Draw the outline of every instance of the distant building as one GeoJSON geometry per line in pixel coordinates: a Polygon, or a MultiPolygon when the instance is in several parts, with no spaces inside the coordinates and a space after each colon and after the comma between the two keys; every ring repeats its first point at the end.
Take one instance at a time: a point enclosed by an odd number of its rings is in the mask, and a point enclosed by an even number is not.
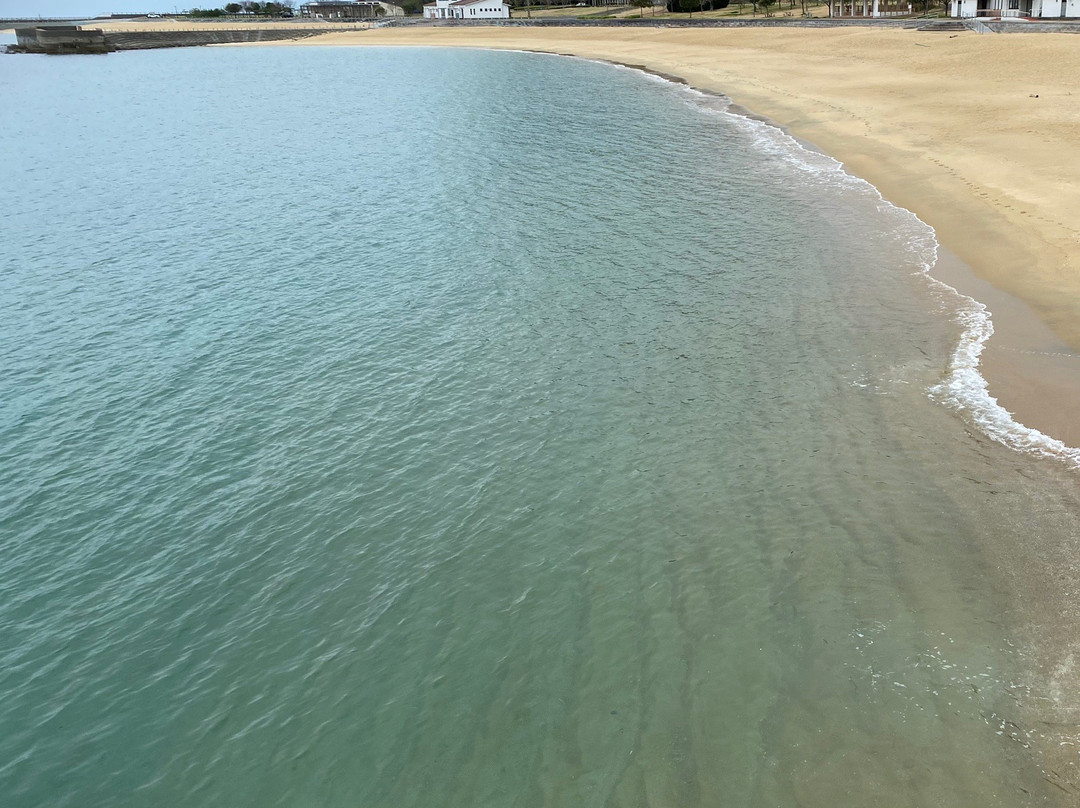
{"type": "Polygon", "coordinates": [[[1043,18],[1069,18],[1080,17],[1080,0],[950,0],[949,7],[950,16],[955,17],[1001,18],[1016,17],[1043,18]]]}
{"type": "Polygon", "coordinates": [[[429,19],[458,19],[471,20],[494,19],[508,19],[510,15],[510,6],[500,0],[437,0],[424,5],[423,16],[429,19]]]}
{"type": "Polygon", "coordinates": [[[912,12],[912,0],[834,0],[831,9],[833,17],[861,17],[880,18],[909,16],[912,12]]]}
{"type": "Polygon", "coordinates": [[[300,12],[303,16],[328,21],[347,21],[367,19],[385,16],[404,16],[405,13],[401,6],[379,0],[318,0],[300,6],[300,12]]]}

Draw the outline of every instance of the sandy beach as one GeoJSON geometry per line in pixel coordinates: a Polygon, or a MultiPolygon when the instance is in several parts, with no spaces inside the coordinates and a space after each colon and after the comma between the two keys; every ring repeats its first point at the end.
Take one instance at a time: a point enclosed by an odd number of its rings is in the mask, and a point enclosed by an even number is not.
{"type": "MultiPolygon", "coordinates": [[[[850,172],[873,183],[889,201],[911,210],[936,229],[943,245],[994,287],[995,334],[983,358],[992,393],[1024,423],[1077,446],[1080,430],[1069,416],[1080,397],[1080,260],[1075,253],[1080,237],[1080,109],[1072,77],[1080,67],[1080,49],[1068,34],[981,35],[870,29],[747,29],[414,28],[332,33],[305,40],[301,44],[441,46],[528,49],[631,64],[685,79],[692,86],[725,94],[752,112],[768,117],[843,162],[850,172]]],[[[953,272],[949,282],[976,297],[988,289],[953,272]]]]}

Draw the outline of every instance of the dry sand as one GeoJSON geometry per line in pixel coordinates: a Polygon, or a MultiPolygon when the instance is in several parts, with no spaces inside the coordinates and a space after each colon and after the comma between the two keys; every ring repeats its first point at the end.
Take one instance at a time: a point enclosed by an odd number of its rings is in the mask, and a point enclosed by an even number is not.
{"type": "MultiPolygon", "coordinates": [[[[991,304],[997,332],[984,357],[992,392],[1024,423],[1079,446],[1080,438],[1080,334],[1080,85],[1080,39],[1068,34],[955,34],[873,29],[686,29],[409,27],[326,34],[297,44],[451,46],[539,50],[626,63],[681,77],[696,87],[724,93],[742,106],[770,118],[844,162],[849,171],[872,182],[891,201],[915,212],[938,231],[940,241],[1000,293],[991,304]]],[[[960,290],[978,296],[987,289],[975,282],[960,290]]]]}

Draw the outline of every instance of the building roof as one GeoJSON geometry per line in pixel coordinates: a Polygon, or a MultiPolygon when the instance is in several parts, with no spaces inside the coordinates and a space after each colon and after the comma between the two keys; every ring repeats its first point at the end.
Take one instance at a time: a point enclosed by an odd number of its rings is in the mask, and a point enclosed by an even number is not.
{"type": "Polygon", "coordinates": [[[499,0],[455,0],[448,5],[455,6],[464,6],[482,3],[489,3],[494,2],[500,5],[508,5],[508,4],[499,0]]]}

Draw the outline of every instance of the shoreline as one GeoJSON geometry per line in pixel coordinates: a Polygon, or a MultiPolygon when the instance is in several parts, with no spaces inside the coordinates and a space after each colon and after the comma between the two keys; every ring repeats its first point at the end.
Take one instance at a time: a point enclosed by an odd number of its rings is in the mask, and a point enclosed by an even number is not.
{"type": "Polygon", "coordinates": [[[995,335],[986,344],[980,367],[992,397],[1021,424],[1071,446],[1080,446],[1080,427],[1068,416],[1080,400],[1080,260],[1070,257],[1068,246],[1080,243],[1080,230],[1061,224],[1074,210],[1080,222],[1080,152],[1062,151],[1073,132],[1080,135],[1080,116],[1069,105],[1065,79],[1037,80],[1055,88],[1029,94],[1021,76],[1008,96],[951,91],[951,95],[971,95],[973,109],[945,110],[935,93],[920,94],[918,88],[943,77],[928,71],[952,69],[956,85],[972,77],[957,57],[1007,54],[1010,65],[1049,51],[1061,51],[1080,68],[1080,56],[1064,33],[1019,37],[865,29],[794,29],[620,30],[471,27],[384,29],[326,34],[301,41],[264,44],[330,46],[424,46],[516,50],[590,59],[626,66],[729,99],[735,112],[764,121],[840,162],[847,172],[872,184],[887,202],[909,210],[934,229],[940,244],[967,267],[931,275],[986,305],[993,317],[995,335]],[[925,138],[939,128],[978,141],[985,134],[975,124],[1010,118],[1018,108],[1034,107],[1060,124],[1050,137],[1031,136],[1032,146],[1009,159],[1014,150],[1008,136],[995,135],[999,149],[963,149],[963,143],[927,153],[925,138]],[[921,60],[903,92],[880,69],[897,51],[921,60]],[[1047,167],[1054,168],[1054,180],[1043,176],[1047,167]],[[980,184],[970,176],[986,169],[980,184]],[[1055,102],[1035,107],[1044,97],[1055,102]]]}
{"type": "MultiPolygon", "coordinates": [[[[1080,455],[1080,433],[1068,415],[1080,400],[1080,355],[1022,298],[996,286],[965,259],[921,211],[897,202],[869,175],[852,170],[852,163],[800,130],[762,111],[762,107],[726,92],[722,87],[704,85],[664,64],[631,55],[624,59],[561,47],[544,48],[470,42],[469,32],[447,32],[464,35],[450,46],[528,52],[603,62],[649,73],[693,90],[727,99],[730,112],[776,128],[803,147],[836,161],[837,169],[869,185],[885,205],[905,211],[933,230],[935,257],[918,276],[948,289],[947,296],[970,299],[953,318],[961,334],[943,374],[943,385],[949,383],[958,361],[970,356],[972,343],[980,346],[974,384],[966,388],[975,405],[959,415],[977,442],[1000,444],[1017,453],[1014,478],[1007,480],[976,465],[959,472],[975,485],[989,486],[982,496],[1027,496],[1040,512],[1031,522],[1018,514],[999,530],[985,531],[970,557],[956,547],[944,553],[960,552],[961,564],[973,562],[983,575],[974,590],[963,576],[948,582],[987,608],[980,621],[999,626],[1013,663],[1005,692],[1015,705],[1012,740],[1023,746],[1009,751],[1034,763],[1049,786],[1070,797],[1077,793],[1075,746],[1079,711],[1072,694],[1077,692],[1076,608],[1071,595],[1078,551],[1074,531],[1026,533],[1042,519],[1058,527],[1068,524],[1054,512],[1057,504],[1073,510],[1072,501],[1049,502],[1058,490],[1074,491],[1080,455]],[[1031,477],[1023,470],[1028,463],[1039,464],[1039,476],[1031,477]],[[1002,441],[1002,421],[1011,434],[1002,441]],[[1055,483],[1043,491],[1038,482],[1055,483]],[[1063,444],[1065,434],[1077,436],[1063,444]],[[982,329],[991,327],[993,339],[982,329]],[[993,604],[998,591],[1003,600],[993,604]]],[[[445,41],[388,42],[394,31],[377,31],[380,36],[320,37],[313,41],[286,44],[446,47],[445,41]]],[[[911,605],[916,614],[935,600],[930,585],[915,584],[911,605]]],[[[937,388],[923,393],[955,418],[958,411],[937,388]]],[[[969,502],[954,502],[952,516],[979,509],[977,496],[969,502]]],[[[1056,791],[1048,791],[1040,804],[1059,804],[1056,791]]],[[[1080,313],[1080,285],[1070,303],[1080,313]]],[[[983,245],[983,258],[994,258],[994,246],[983,245]]],[[[931,549],[925,544],[916,555],[931,549]]]]}

